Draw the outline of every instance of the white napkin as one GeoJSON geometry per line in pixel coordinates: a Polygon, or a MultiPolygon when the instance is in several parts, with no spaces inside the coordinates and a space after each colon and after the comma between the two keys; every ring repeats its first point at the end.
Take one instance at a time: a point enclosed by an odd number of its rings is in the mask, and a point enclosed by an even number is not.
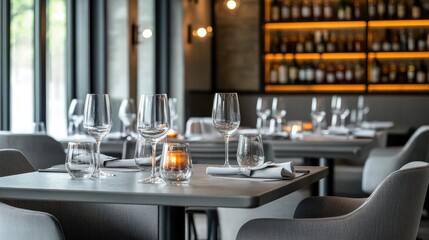
{"type": "Polygon", "coordinates": [[[353,135],[356,137],[367,138],[371,138],[375,137],[375,135],[376,131],[372,129],[364,129],[358,128],[353,131],[353,135]]]}
{"type": "MultiPolygon", "coordinates": [[[[293,162],[275,163],[267,162],[260,166],[252,168],[234,168],[212,167],[207,167],[206,172],[208,175],[217,176],[231,176],[255,178],[274,179],[294,179],[297,175],[294,168],[293,162]]],[[[298,176],[304,175],[303,174],[299,174],[298,176]]]]}
{"type": "Polygon", "coordinates": [[[365,121],[363,123],[362,121],[361,127],[367,129],[386,129],[390,128],[394,126],[394,123],[391,121],[373,121],[369,122],[365,121]]]}
{"type": "Polygon", "coordinates": [[[350,129],[343,127],[334,127],[330,126],[328,129],[328,134],[335,135],[346,135],[350,134],[350,129]]]}

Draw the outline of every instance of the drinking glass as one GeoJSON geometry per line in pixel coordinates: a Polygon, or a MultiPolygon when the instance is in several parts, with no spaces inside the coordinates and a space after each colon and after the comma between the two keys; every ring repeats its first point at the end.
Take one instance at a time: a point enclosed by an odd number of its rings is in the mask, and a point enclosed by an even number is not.
{"type": "MultiPolygon", "coordinates": [[[[143,138],[139,135],[136,141],[134,158],[137,166],[141,171],[149,172],[151,171],[152,161],[151,162],[152,154],[152,148],[151,143],[143,138]]],[[[157,151],[156,164],[156,168],[158,168],[159,167],[160,153],[161,152],[157,151]]],[[[165,143],[167,139],[167,138],[163,138],[156,144],[158,145],[162,145],[164,141],[165,143]]]]}
{"type": "Polygon", "coordinates": [[[83,122],[84,118],[84,103],[82,100],[78,99],[72,99],[72,100],[69,107],[68,114],[69,118],[72,122],[74,126],[74,135],[79,135],[79,125],[83,122]]]}
{"type": "Polygon", "coordinates": [[[136,118],[136,112],[134,99],[123,99],[119,108],[118,116],[121,121],[122,121],[124,128],[123,137],[127,138],[131,136],[131,127],[134,122],[136,118]]]}
{"type": "Polygon", "coordinates": [[[214,99],[212,111],[212,118],[215,129],[223,135],[225,142],[225,162],[223,167],[231,167],[229,163],[229,138],[238,128],[240,124],[240,113],[238,97],[237,93],[216,93],[214,99]]]}
{"type": "Polygon", "coordinates": [[[86,178],[90,177],[93,173],[95,169],[95,161],[94,156],[93,143],[85,142],[69,142],[67,151],[65,167],[70,176],[74,178],[86,178]]]}
{"type": "Polygon", "coordinates": [[[261,129],[258,130],[262,131],[266,128],[267,124],[267,119],[271,112],[271,109],[268,98],[264,97],[258,97],[256,107],[256,115],[262,119],[261,129]]]}
{"type": "Polygon", "coordinates": [[[276,120],[277,127],[276,131],[279,133],[282,132],[282,118],[286,116],[287,111],[285,109],[284,103],[285,103],[283,99],[280,99],[276,97],[274,97],[272,103],[272,115],[275,120],[276,120]]]}
{"type": "Polygon", "coordinates": [[[239,136],[238,148],[237,153],[237,161],[240,167],[244,168],[255,167],[263,164],[264,160],[264,153],[261,135],[256,134],[243,134],[239,136]]]}
{"type": "Polygon", "coordinates": [[[163,180],[167,183],[172,184],[186,184],[190,181],[192,174],[192,163],[191,156],[189,148],[189,144],[185,143],[164,143],[163,147],[161,160],[160,167],[160,175],[163,180]]]}
{"type": "Polygon", "coordinates": [[[114,176],[113,174],[101,171],[100,168],[101,161],[100,160],[100,145],[102,140],[110,131],[112,126],[112,122],[111,107],[109,96],[106,94],[87,94],[85,102],[84,114],[84,118],[83,125],[87,132],[91,136],[95,139],[96,143],[96,161],[94,173],[93,172],[92,177],[97,178],[101,178],[109,176],[114,176]]]}
{"type": "Polygon", "coordinates": [[[152,165],[151,174],[149,178],[144,179],[137,181],[144,183],[158,183],[163,181],[158,177],[156,173],[156,144],[160,139],[165,137],[170,128],[170,113],[168,99],[166,94],[143,94],[141,97],[139,107],[137,119],[137,128],[139,133],[146,141],[150,142],[152,148],[152,152],[151,157],[152,165]]]}
{"type": "Polygon", "coordinates": [[[322,128],[322,121],[324,120],[326,113],[324,109],[325,108],[323,99],[317,98],[318,97],[314,97],[312,98],[311,109],[311,117],[313,121],[313,123],[316,123],[315,133],[320,133],[322,128]]]}

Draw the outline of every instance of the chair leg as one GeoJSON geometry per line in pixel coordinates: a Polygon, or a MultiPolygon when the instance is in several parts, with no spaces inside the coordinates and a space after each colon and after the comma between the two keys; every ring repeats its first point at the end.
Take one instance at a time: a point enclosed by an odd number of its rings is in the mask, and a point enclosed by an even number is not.
{"type": "Polygon", "coordinates": [[[193,213],[189,213],[189,212],[187,213],[188,219],[188,240],[192,240],[192,235],[193,235],[195,240],[199,239],[198,238],[195,223],[193,213]]]}
{"type": "Polygon", "coordinates": [[[207,219],[207,239],[210,240],[217,240],[218,236],[218,221],[217,210],[215,209],[211,209],[206,211],[207,219]]]}

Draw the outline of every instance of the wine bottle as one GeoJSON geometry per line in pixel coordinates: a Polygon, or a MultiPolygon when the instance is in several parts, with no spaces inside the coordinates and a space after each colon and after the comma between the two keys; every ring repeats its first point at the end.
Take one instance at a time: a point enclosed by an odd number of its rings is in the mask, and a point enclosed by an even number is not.
{"type": "Polygon", "coordinates": [[[298,67],[295,59],[294,58],[289,68],[289,80],[291,84],[293,84],[297,81],[298,77],[298,67]]]}
{"type": "Polygon", "coordinates": [[[306,66],[303,64],[301,64],[298,68],[298,79],[300,83],[306,83],[306,66]]]}
{"type": "Polygon", "coordinates": [[[317,21],[321,19],[322,17],[322,5],[321,0],[313,0],[313,7],[312,5],[313,12],[312,10],[313,19],[317,21]]]}
{"type": "Polygon", "coordinates": [[[288,53],[289,49],[288,42],[288,37],[285,35],[287,34],[283,34],[280,45],[280,52],[284,54],[287,53],[288,53]]]}
{"type": "Polygon", "coordinates": [[[309,33],[306,38],[305,45],[305,52],[312,53],[310,52],[314,52],[314,35],[311,33],[309,33]]]}
{"type": "Polygon", "coordinates": [[[407,47],[408,51],[414,51],[416,50],[415,41],[414,33],[411,28],[410,30],[409,28],[408,32],[407,43],[407,47]]]}
{"type": "Polygon", "coordinates": [[[371,82],[374,83],[379,83],[380,81],[381,74],[381,70],[380,61],[379,63],[378,59],[374,59],[372,64],[371,75],[371,82]]]}
{"type": "Polygon", "coordinates": [[[301,8],[301,16],[303,20],[307,20],[311,18],[311,7],[310,0],[304,0],[301,8]]]}
{"type": "Polygon", "coordinates": [[[388,19],[395,19],[396,17],[396,11],[397,9],[396,0],[389,0],[388,2],[387,11],[387,15],[388,19]]]}
{"type": "Polygon", "coordinates": [[[404,2],[404,0],[398,0],[397,5],[396,4],[397,9],[396,11],[397,17],[398,19],[402,19],[406,18],[407,12],[406,6],[404,2]]]}
{"type": "Polygon", "coordinates": [[[416,76],[415,71],[416,69],[414,63],[410,63],[407,68],[407,81],[408,83],[412,83],[415,82],[415,74],[416,76]]]}
{"type": "Polygon", "coordinates": [[[386,8],[385,4],[383,0],[378,0],[377,5],[377,13],[378,19],[384,19],[385,17],[386,12],[386,8]]]}
{"type": "Polygon", "coordinates": [[[398,68],[396,64],[395,63],[391,63],[389,69],[389,76],[388,78],[389,82],[394,83],[396,81],[397,81],[398,68]]]}
{"type": "Polygon", "coordinates": [[[314,39],[316,51],[317,53],[321,53],[325,52],[325,47],[322,37],[322,32],[321,30],[317,30],[316,32],[315,30],[314,39]]]}
{"type": "Polygon", "coordinates": [[[416,73],[416,82],[419,83],[425,83],[426,81],[425,65],[423,61],[421,60],[417,68],[416,73]]]}
{"type": "Polygon", "coordinates": [[[340,20],[345,20],[345,4],[346,6],[345,0],[341,0],[338,7],[337,12],[337,19],[340,20]]]}
{"type": "Polygon", "coordinates": [[[330,38],[328,42],[327,43],[326,48],[327,52],[335,52],[336,50],[337,42],[337,38],[335,33],[331,33],[330,36],[330,38]]]}
{"type": "Polygon", "coordinates": [[[289,21],[291,17],[291,4],[290,0],[284,0],[281,5],[280,14],[280,19],[283,21],[289,21]]]}
{"type": "Polygon", "coordinates": [[[411,13],[411,17],[414,19],[420,19],[422,15],[422,11],[423,7],[422,2],[419,0],[414,0],[412,6],[411,13]]]}
{"type": "Polygon", "coordinates": [[[296,44],[296,52],[298,53],[302,53],[304,52],[305,38],[303,34],[301,33],[298,38],[298,42],[296,44]]]}
{"type": "Polygon", "coordinates": [[[372,43],[372,51],[377,52],[381,50],[380,36],[379,35],[374,33],[372,43]]]}
{"type": "Polygon", "coordinates": [[[347,20],[352,20],[353,17],[352,10],[353,9],[350,1],[346,1],[348,2],[345,2],[344,13],[344,19],[347,20]]]}
{"type": "Polygon", "coordinates": [[[315,72],[313,64],[310,62],[308,62],[308,63],[305,70],[305,78],[307,83],[311,83],[310,84],[314,82],[315,78],[315,72]]]}
{"type": "Polygon", "coordinates": [[[335,76],[337,82],[339,83],[343,83],[345,79],[345,68],[344,64],[340,63],[338,64],[337,65],[335,76]]]}
{"type": "Polygon", "coordinates": [[[331,20],[333,16],[333,10],[331,5],[329,1],[330,0],[324,0],[323,5],[323,15],[325,20],[331,20]]]}
{"type": "Polygon", "coordinates": [[[382,44],[382,51],[388,52],[386,51],[391,51],[391,41],[392,43],[391,36],[391,31],[390,29],[386,29],[383,37],[382,44]]]}
{"type": "Polygon", "coordinates": [[[399,67],[398,79],[397,82],[400,83],[406,83],[407,81],[407,68],[405,64],[401,64],[399,67]]]}
{"type": "Polygon", "coordinates": [[[350,83],[353,81],[353,74],[354,76],[351,64],[346,64],[345,67],[345,71],[344,76],[345,82],[350,83]]]}
{"type": "Polygon", "coordinates": [[[362,15],[360,7],[360,0],[354,0],[353,3],[353,13],[354,19],[358,20],[361,19],[362,15]]]}
{"type": "Polygon", "coordinates": [[[368,18],[372,20],[376,18],[376,7],[375,0],[368,0],[368,18]]]}
{"type": "Polygon", "coordinates": [[[318,66],[315,72],[315,79],[316,83],[320,84],[324,82],[325,78],[325,64],[324,64],[321,62],[319,62],[318,66]]]}
{"type": "Polygon", "coordinates": [[[279,32],[275,32],[271,34],[270,43],[270,52],[273,53],[278,53],[279,51],[279,37],[280,33],[279,32]]]}
{"type": "Polygon", "coordinates": [[[356,37],[354,39],[354,51],[359,52],[361,52],[365,51],[364,48],[364,36],[361,34],[357,33],[356,37]]]}
{"type": "Polygon", "coordinates": [[[417,40],[417,50],[420,51],[425,51],[426,49],[426,41],[424,31],[423,29],[419,29],[419,34],[417,40]]]}
{"type": "Polygon", "coordinates": [[[275,22],[280,20],[280,4],[279,0],[272,0],[271,3],[270,10],[271,16],[271,21],[275,22]]]}
{"type": "Polygon", "coordinates": [[[383,83],[388,83],[389,79],[389,65],[386,63],[385,62],[382,66],[381,71],[380,81],[383,83]]]}
{"type": "Polygon", "coordinates": [[[288,82],[288,73],[287,66],[285,62],[283,62],[279,65],[278,72],[278,82],[281,84],[287,84],[288,82]]]}
{"type": "Polygon", "coordinates": [[[399,37],[399,32],[397,29],[396,31],[392,31],[392,40],[391,47],[392,51],[401,51],[401,45],[399,40],[400,36],[399,37]]]}
{"type": "Polygon", "coordinates": [[[299,4],[299,2],[297,1],[292,1],[291,12],[292,20],[295,21],[299,21],[301,17],[301,10],[299,4]]]}
{"type": "Polygon", "coordinates": [[[271,65],[270,74],[270,83],[274,83],[272,84],[278,83],[278,64],[273,64],[271,65]]]}
{"type": "Polygon", "coordinates": [[[360,60],[354,64],[354,78],[355,82],[359,83],[364,81],[365,75],[365,68],[363,66],[363,62],[364,61],[360,60]]]}
{"type": "Polygon", "coordinates": [[[335,68],[333,64],[331,63],[327,65],[326,70],[326,82],[329,83],[335,83],[335,68]]]}

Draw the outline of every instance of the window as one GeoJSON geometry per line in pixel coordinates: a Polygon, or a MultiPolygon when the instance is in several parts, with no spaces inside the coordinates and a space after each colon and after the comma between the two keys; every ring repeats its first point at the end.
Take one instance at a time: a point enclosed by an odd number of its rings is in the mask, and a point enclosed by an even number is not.
{"type": "Polygon", "coordinates": [[[34,0],[11,0],[11,7],[10,40],[10,76],[11,98],[11,130],[14,132],[30,132],[33,120],[34,102],[34,86],[33,82],[34,76],[34,38],[34,0]]]}
{"type": "Polygon", "coordinates": [[[66,19],[66,0],[47,0],[47,27],[46,60],[46,75],[47,99],[46,103],[47,121],[47,130],[50,135],[57,137],[62,137],[66,136],[67,130],[67,116],[66,112],[67,110],[66,101],[67,97],[66,90],[66,38],[67,34],[66,19]]]}

